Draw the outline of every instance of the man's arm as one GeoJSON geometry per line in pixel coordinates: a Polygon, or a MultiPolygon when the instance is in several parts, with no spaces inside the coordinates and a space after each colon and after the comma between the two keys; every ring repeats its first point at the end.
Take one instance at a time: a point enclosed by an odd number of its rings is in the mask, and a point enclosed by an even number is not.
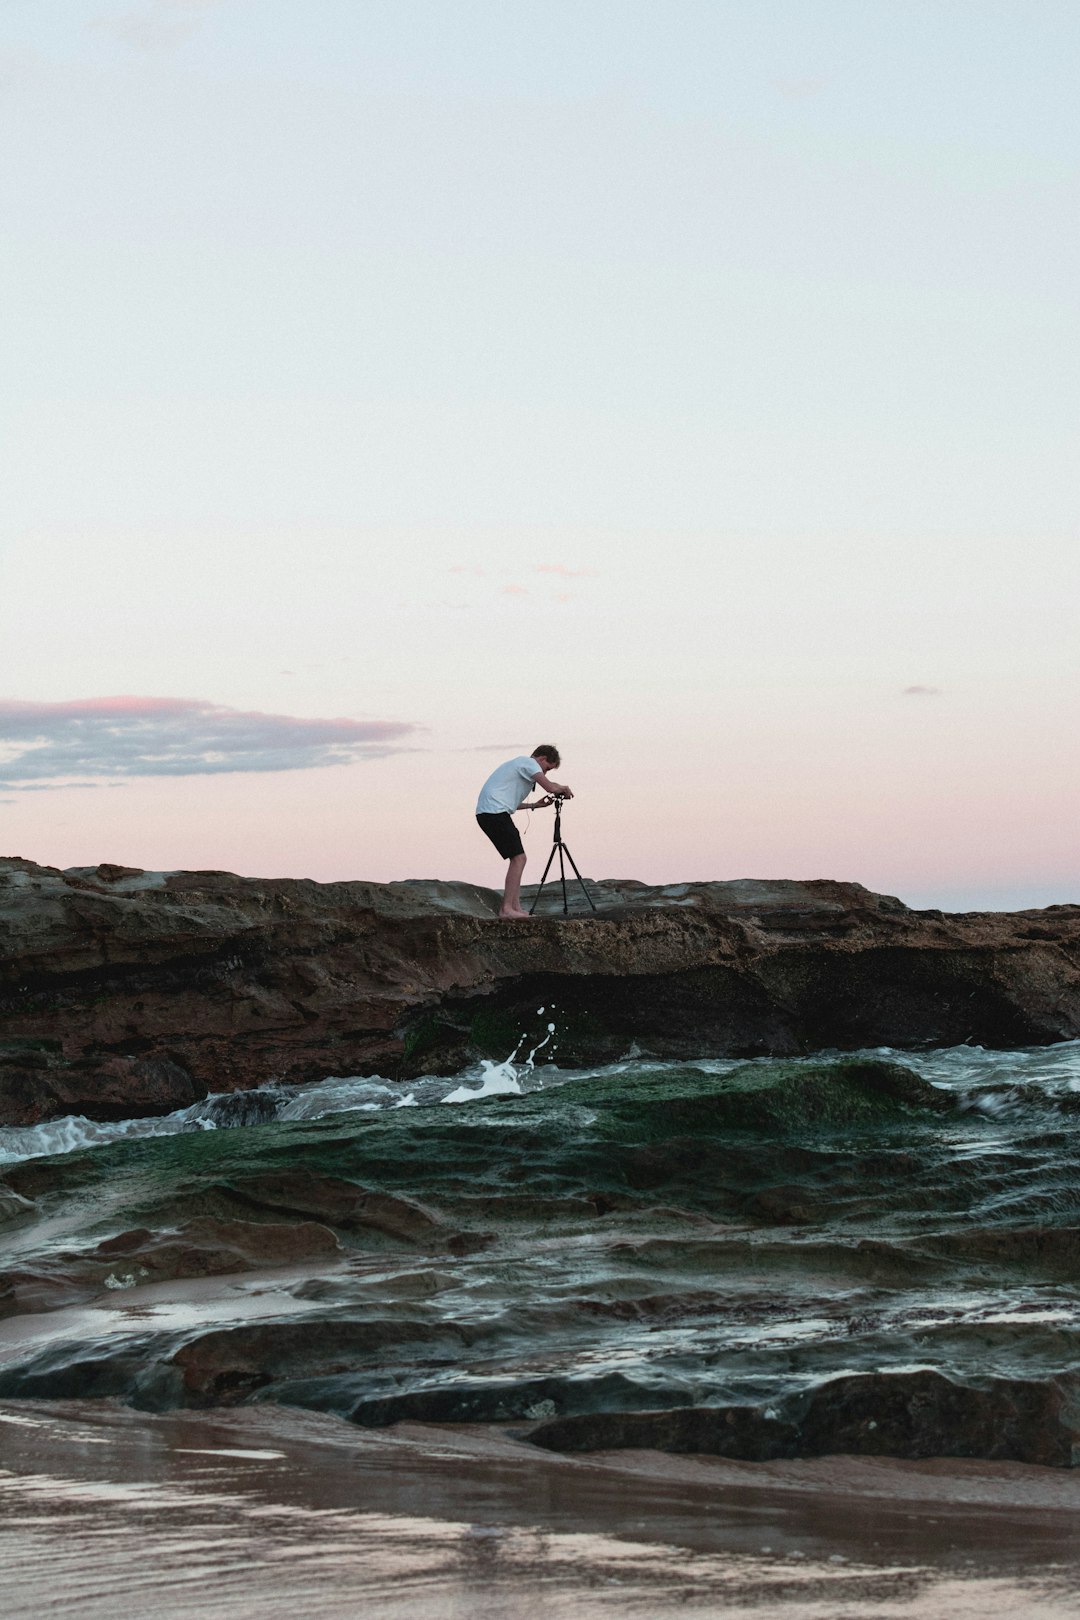
{"type": "Polygon", "coordinates": [[[557,783],[547,777],[545,773],[541,771],[534,778],[534,785],[538,786],[554,797],[572,798],[573,794],[569,787],[557,783]]]}

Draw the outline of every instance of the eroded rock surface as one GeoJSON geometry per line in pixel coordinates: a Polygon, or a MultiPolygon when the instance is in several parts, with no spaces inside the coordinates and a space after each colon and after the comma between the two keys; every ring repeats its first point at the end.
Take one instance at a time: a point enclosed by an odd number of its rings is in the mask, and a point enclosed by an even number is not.
{"type": "Polygon", "coordinates": [[[454,1071],[479,1056],[506,1058],[538,1005],[553,1008],[562,1063],[616,1059],[630,1047],[660,1056],[796,1054],[819,1049],[959,1043],[1016,1046],[1071,1038],[1080,1033],[1080,905],[1011,914],[922,914],[852,883],[747,881],[648,886],[621,880],[590,885],[599,911],[564,919],[559,910],[523,923],[497,919],[495,892],[453,882],[345,883],[250,879],[219,872],[150,873],[111,865],[62,871],[19,859],[0,860],[0,1124],[32,1123],[75,1112],[102,1120],[169,1112],[215,1092],[241,1091],[276,1077],[299,1082],[334,1074],[380,1074],[389,1078],[454,1071]]]}

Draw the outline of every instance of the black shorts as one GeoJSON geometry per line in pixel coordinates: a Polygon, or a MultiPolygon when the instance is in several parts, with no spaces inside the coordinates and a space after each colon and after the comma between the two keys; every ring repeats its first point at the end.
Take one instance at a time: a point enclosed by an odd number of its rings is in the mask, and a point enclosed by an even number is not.
{"type": "Polygon", "coordinates": [[[500,813],[478,813],[476,819],[479,826],[492,842],[502,857],[506,860],[525,853],[519,831],[509,811],[500,813]]]}

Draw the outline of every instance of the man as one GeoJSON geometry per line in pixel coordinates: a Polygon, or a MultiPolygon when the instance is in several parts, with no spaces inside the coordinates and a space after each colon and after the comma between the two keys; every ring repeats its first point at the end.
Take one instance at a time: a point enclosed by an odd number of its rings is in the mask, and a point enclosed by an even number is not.
{"type": "Polygon", "coordinates": [[[539,745],[530,756],[519,756],[498,767],[482,786],[476,809],[477,822],[503,858],[509,861],[503,898],[499,913],[501,918],[522,918],[529,915],[520,905],[520,885],[526,859],[520,835],[512,817],[518,808],[537,809],[550,805],[557,798],[573,798],[570,788],[550,779],[548,773],[561,765],[559,751],[552,745],[539,745]],[[528,804],[524,801],[536,785],[548,796],[528,804]]]}

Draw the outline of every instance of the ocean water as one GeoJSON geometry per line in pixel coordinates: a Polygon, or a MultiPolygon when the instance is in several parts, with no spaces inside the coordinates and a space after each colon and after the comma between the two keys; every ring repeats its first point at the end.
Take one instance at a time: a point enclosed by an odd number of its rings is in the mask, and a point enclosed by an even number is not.
{"type": "MultiPolygon", "coordinates": [[[[622,1062],[581,1069],[560,1069],[545,1049],[557,1047],[555,1023],[549,1024],[542,1038],[530,1044],[524,1035],[513,1052],[501,1062],[483,1060],[455,1077],[425,1076],[405,1085],[378,1077],[334,1077],[300,1086],[271,1082],[250,1092],[214,1094],[193,1106],[162,1116],[103,1122],[71,1115],[33,1127],[0,1127],[0,1167],[28,1158],[71,1152],[117,1142],[204,1130],[239,1128],[272,1121],[316,1120],[335,1113],[370,1112],[429,1105],[470,1103],[494,1096],[517,1096],[587,1078],[606,1078],[616,1087],[622,1074],[663,1076],[667,1071],[684,1072],[688,1065],[630,1057],[622,1062]]],[[[1075,1093],[1080,1099],[1080,1041],[1003,1052],[969,1045],[911,1053],[882,1047],[858,1053],[820,1052],[802,1061],[808,1066],[854,1058],[899,1062],[956,1098],[958,1106],[1006,1118],[1029,1106],[1056,1106],[1075,1093]]],[[[749,1066],[745,1060],[704,1058],[690,1066],[703,1077],[721,1076],[749,1066]]],[[[767,1071],[776,1060],[758,1059],[750,1062],[767,1071]]]]}
{"type": "Polygon", "coordinates": [[[0,1399],[112,1398],[151,1412],[281,1402],[373,1428],[403,1420],[501,1423],[554,1450],[655,1446],[749,1458],[824,1454],[980,1456],[1070,1466],[1077,1457],[1080,1347],[1080,1042],[1020,1051],[824,1052],[796,1060],[661,1062],[638,1056],[586,1071],[557,1066],[557,1031],[545,1027],[504,1062],[399,1086],[372,1076],[218,1097],[161,1119],[102,1124],[76,1119],[0,1134],[0,1208],[8,1254],[0,1280],[0,1399]]]}

